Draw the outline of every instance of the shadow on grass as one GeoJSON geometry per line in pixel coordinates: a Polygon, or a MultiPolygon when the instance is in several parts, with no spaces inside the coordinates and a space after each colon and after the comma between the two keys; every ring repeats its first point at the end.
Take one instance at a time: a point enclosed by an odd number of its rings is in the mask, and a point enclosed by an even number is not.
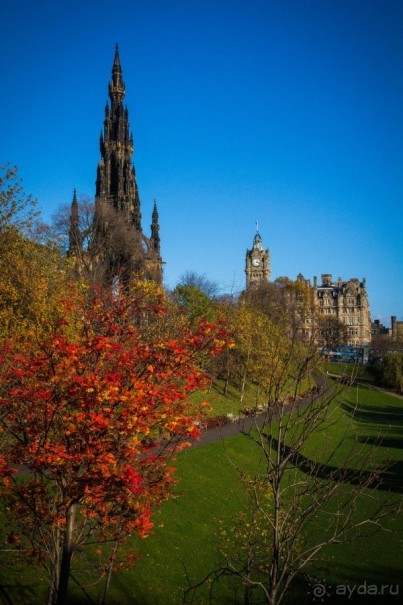
{"type": "Polygon", "coordinates": [[[403,449],[403,433],[402,436],[388,437],[369,437],[361,436],[357,439],[359,443],[371,445],[378,447],[381,447],[395,449],[403,449]]]}
{"type": "MultiPolygon", "coordinates": [[[[360,485],[373,489],[390,492],[403,493],[403,485],[402,481],[403,471],[403,461],[397,461],[392,463],[385,469],[379,472],[351,469],[343,466],[339,467],[326,464],[322,464],[307,457],[298,452],[293,451],[287,446],[283,446],[283,454],[284,458],[288,456],[291,464],[302,472],[312,477],[343,484],[360,485]]],[[[278,444],[277,440],[271,436],[271,444],[277,452],[278,444]]]]}
{"type": "Polygon", "coordinates": [[[346,401],[340,406],[344,411],[354,416],[354,420],[359,423],[364,425],[377,427],[382,426],[393,427],[394,432],[397,432],[401,428],[403,432],[403,406],[399,407],[395,406],[379,406],[359,404],[359,408],[352,402],[346,401]]]}
{"type": "Polygon", "coordinates": [[[0,601],[1,605],[30,605],[33,603],[39,603],[38,595],[33,586],[25,585],[19,582],[12,583],[8,583],[6,579],[0,577],[0,601]]]}
{"type": "MultiPolygon", "coordinates": [[[[0,605],[30,605],[44,603],[46,602],[47,586],[45,581],[40,584],[34,583],[38,573],[40,573],[37,568],[25,566],[14,566],[8,562],[0,561],[0,605]],[[33,581],[28,585],[28,568],[33,581]],[[19,577],[24,578],[24,580],[20,581],[19,577]]],[[[69,605],[96,605],[100,602],[98,598],[89,594],[85,587],[81,586],[72,573],[69,583],[69,597],[68,601],[69,605]]],[[[115,605],[123,605],[121,601],[115,605]]],[[[107,605],[113,605],[112,601],[107,605]]]]}
{"type": "MultiPolygon", "coordinates": [[[[117,576],[113,576],[110,592],[106,601],[107,605],[155,605],[155,601],[151,595],[136,585],[130,586],[130,594],[128,594],[128,588],[124,583],[122,584],[117,576]],[[119,594],[119,596],[115,596],[116,590],[119,594]]],[[[95,592],[93,597],[84,590],[83,592],[77,592],[76,589],[70,591],[68,603],[70,605],[98,605],[103,602],[102,597],[102,589],[97,596],[95,592]]]]}

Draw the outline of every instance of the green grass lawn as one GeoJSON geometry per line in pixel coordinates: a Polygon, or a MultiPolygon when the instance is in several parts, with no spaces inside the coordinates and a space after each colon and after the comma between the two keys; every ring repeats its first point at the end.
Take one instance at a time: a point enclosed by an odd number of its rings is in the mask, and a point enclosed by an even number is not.
{"type": "MultiPolygon", "coordinates": [[[[155,517],[154,533],[144,540],[132,539],[141,558],[134,568],[114,575],[110,591],[110,605],[179,605],[187,585],[186,573],[192,582],[196,582],[213,569],[217,560],[217,520],[222,519],[230,529],[233,518],[244,502],[244,495],[231,459],[244,468],[255,468],[259,461],[257,450],[247,438],[241,435],[217,443],[184,451],[177,459],[178,484],[175,498],[167,502],[155,517]]],[[[403,402],[397,398],[366,389],[352,387],[346,389],[342,414],[333,417],[333,426],[314,435],[305,454],[319,460],[341,438],[350,418],[352,407],[358,403],[358,411],[343,447],[348,448],[350,439],[357,438],[364,448],[377,441],[381,432],[383,440],[376,453],[377,458],[395,463],[384,475],[385,489],[376,491],[374,495],[377,501],[386,497],[391,488],[397,499],[402,499],[403,443],[403,402]]],[[[378,533],[350,544],[328,548],[322,559],[312,570],[312,574],[330,586],[349,584],[362,585],[363,583],[392,584],[399,581],[403,570],[402,519],[389,524],[389,530],[400,530],[378,533]]],[[[40,578],[37,572],[21,576],[19,571],[5,568],[4,559],[1,572],[3,586],[0,590],[0,603],[7,605],[38,605],[42,602],[34,585],[39,585],[40,578]],[[20,582],[25,588],[13,588],[11,584],[20,582]]],[[[290,603],[314,603],[306,585],[299,584],[290,603]]],[[[79,590],[72,590],[72,603],[98,603],[96,589],[90,589],[91,601],[79,590]]],[[[233,592],[224,584],[216,604],[221,605],[235,603],[233,592]]],[[[206,593],[199,603],[208,603],[206,593]]],[[[344,602],[338,596],[334,603],[344,602]]],[[[384,595],[382,604],[388,602],[384,595]]],[[[365,515],[366,511],[361,509],[360,514],[365,515]]],[[[375,599],[370,603],[382,602],[375,599]]]]}
{"type": "Polygon", "coordinates": [[[199,391],[191,395],[191,401],[194,403],[200,403],[201,401],[205,401],[209,404],[210,408],[208,412],[208,417],[224,416],[229,413],[236,415],[240,413],[241,408],[251,404],[255,405],[256,401],[256,395],[251,388],[246,389],[244,403],[241,405],[239,391],[230,385],[228,388],[227,396],[223,394],[224,389],[224,385],[223,381],[214,381],[209,390],[205,391],[199,391]]]}
{"type": "MultiPolygon", "coordinates": [[[[209,390],[203,392],[199,391],[191,395],[191,400],[195,403],[199,403],[205,401],[209,404],[210,408],[208,415],[210,417],[224,416],[230,413],[238,416],[244,408],[254,409],[258,405],[263,405],[267,403],[267,399],[262,392],[255,385],[248,383],[246,384],[244,396],[242,404],[240,400],[240,393],[238,389],[232,385],[228,385],[227,394],[224,396],[224,381],[220,380],[214,380],[209,390]]],[[[301,392],[308,389],[314,385],[313,381],[306,379],[301,383],[301,392]]]]}
{"type": "MultiPolygon", "coordinates": [[[[244,500],[236,473],[228,461],[228,457],[244,467],[257,463],[257,452],[245,437],[238,436],[221,443],[189,450],[178,460],[179,496],[175,501],[168,502],[158,517],[156,534],[139,545],[144,557],[134,572],[119,575],[119,592],[115,583],[116,602],[146,604],[176,604],[181,602],[182,592],[186,586],[185,567],[192,581],[199,580],[214,567],[216,556],[216,518],[222,518],[229,523],[244,500]],[[132,600],[124,601],[129,585],[132,591],[132,600]]],[[[349,448],[349,440],[357,436],[365,449],[383,433],[383,443],[377,450],[378,459],[394,461],[395,465],[385,475],[386,486],[396,490],[396,497],[401,499],[403,456],[403,406],[397,398],[364,389],[353,387],[347,390],[341,416],[335,418],[331,428],[320,432],[313,438],[306,453],[319,460],[344,434],[352,407],[359,403],[359,410],[344,446],[349,448]]],[[[403,567],[402,533],[384,532],[349,544],[328,548],[324,554],[322,562],[313,568],[312,573],[331,584],[396,583],[403,567]]],[[[389,529],[403,530],[403,521],[399,520],[389,524],[389,529]]],[[[381,490],[375,494],[377,499],[387,498],[387,492],[381,490]]],[[[217,602],[231,603],[231,592],[217,602]]],[[[299,594],[298,602],[303,602],[303,595],[299,594]]],[[[342,449],[339,454],[340,460],[343,456],[342,449]]]]}
{"type": "MultiPolygon", "coordinates": [[[[349,422],[353,410],[357,406],[353,423],[334,462],[341,464],[345,455],[353,441],[357,440],[361,447],[363,457],[372,446],[376,446],[375,460],[389,466],[382,474],[380,489],[374,490],[375,504],[389,501],[391,497],[396,507],[402,502],[403,486],[403,402],[397,398],[366,388],[355,387],[346,388],[340,416],[334,418],[335,422],[330,429],[325,429],[314,438],[306,452],[313,458],[319,459],[332,449],[343,436],[349,422]]],[[[403,518],[387,521],[387,532],[374,531],[369,537],[361,539],[342,545],[328,547],[323,553],[322,561],[313,567],[312,574],[334,588],[326,602],[339,602],[341,601],[334,593],[338,585],[342,591],[344,584],[364,587],[365,583],[380,585],[384,584],[395,585],[400,582],[400,595],[403,591],[403,518]]],[[[364,518],[370,514],[372,504],[367,500],[360,505],[359,515],[364,518]]],[[[388,597],[387,590],[382,599],[382,603],[397,602],[395,596],[388,597]]],[[[365,598],[354,595],[349,598],[350,603],[362,603],[365,598]]]]}
{"type": "Polygon", "coordinates": [[[134,572],[119,575],[119,584],[114,582],[111,594],[116,603],[130,603],[141,605],[165,605],[182,603],[183,591],[187,588],[186,573],[194,583],[211,571],[217,559],[217,539],[218,519],[223,519],[230,526],[232,518],[243,505],[244,495],[240,488],[237,473],[228,461],[228,457],[238,462],[248,459],[256,460],[256,453],[249,442],[241,437],[236,437],[226,441],[225,446],[220,442],[204,447],[186,450],[179,458],[177,468],[180,481],[177,488],[177,498],[167,502],[160,514],[155,517],[156,525],[154,535],[138,543],[138,549],[142,556],[134,572]]]}
{"type": "Polygon", "coordinates": [[[375,376],[371,370],[371,366],[363,364],[344,363],[336,362],[330,362],[328,368],[329,372],[333,374],[340,376],[345,376],[352,377],[355,379],[360,380],[371,383],[375,383],[375,376]]]}

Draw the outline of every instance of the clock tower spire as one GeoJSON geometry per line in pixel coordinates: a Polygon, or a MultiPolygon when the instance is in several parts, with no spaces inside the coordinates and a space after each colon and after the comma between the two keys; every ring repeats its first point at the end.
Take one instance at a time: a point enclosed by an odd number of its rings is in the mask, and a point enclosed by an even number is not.
{"type": "Polygon", "coordinates": [[[270,254],[269,249],[264,250],[262,239],[258,230],[258,223],[256,220],[256,232],[253,241],[253,245],[251,250],[247,249],[246,254],[246,266],[245,270],[246,276],[246,289],[269,281],[271,272],[270,267],[270,254]]]}

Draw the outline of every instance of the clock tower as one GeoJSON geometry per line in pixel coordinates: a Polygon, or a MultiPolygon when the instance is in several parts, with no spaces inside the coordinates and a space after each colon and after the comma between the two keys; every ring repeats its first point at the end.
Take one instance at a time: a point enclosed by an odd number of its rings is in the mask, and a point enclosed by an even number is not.
{"type": "Polygon", "coordinates": [[[245,270],[246,276],[246,289],[269,281],[270,277],[270,256],[269,249],[265,250],[263,247],[262,239],[258,231],[258,227],[257,226],[253,242],[253,246],[251,250],[247,249],[246,254],[246,266],[245,270]]]}

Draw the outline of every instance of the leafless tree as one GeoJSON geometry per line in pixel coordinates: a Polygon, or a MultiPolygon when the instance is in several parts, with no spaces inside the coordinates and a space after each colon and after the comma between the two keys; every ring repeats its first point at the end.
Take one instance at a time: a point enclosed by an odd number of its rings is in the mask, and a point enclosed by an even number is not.
{"type": "Polygon", "coordinates": [[[348,331],[347,326],[336,317],[325,315],[319,315],[316,319],[316,327],[318,335],[318,343],[324,346],[329,354],[334,347],[347,345],[348,339],[348,331]]]}
{"type": "MultiPolygon", "coordinates": [[[[94,201],[88,196],[82,195],[78,201],[78,232],[80,237],[79,241],[75,241],[76,247],[81,247],[85,250],[87,250],[92,233],[94,216],[94,201]]],[[[59,246],[66,253],[70,246],[69,238],[70,230],[71,204],[64,204],[59,206],[58,210],[51,216],[51,223],[48,227],[48,229],[59,246]]]]}
{"type": "Polygon", "coordinates": [[[133,273],[140,274],[145,271],[144,262],[145,254],[147,250],[147,242],[140,232],[136,232],[127,216],[116,210],[109,202],[98,203],[96,210],[92,200],[86,196],[81,196],[78,202],[76,225],[72,228],[71,214],[72,210],[71,205],[64,205],[52,216],[52,225],[42,227],[42,237],[47,236],[51,237],[61,249],[68,253],[71,259],[72,270],[76,277],[85,279],[90,283],[110,283],[116,280],[124,279],[133,273]]]}
{"type": "Polygon", "coordinates": [[[381,499],[377,497],[377,490],[382,488],[382,467],[375,465],[377,445],[362,442],[362,436],[354,435],[354,418],[358,406],[344,399],[342,383],[329,383],[323,378],[317,378],[317,384],[302,398],[302,386],[318,367],[320,362],[316,347],[308,347],[302,357],[299,342],[296,349],[293,342],[278,363],[283,372],[277,372],[266,410],[261,413],[257,410],[252,428],[242,431],[255,450],[252,464],[246,469],[234,464],[247,494],[247,503],[229,532],[221,534],[219,566],[198,583],[191,585],[185,594],[185,603],[197,602],[199,591],[208,586],[212,602],[217,583],[230,579],[238,588],[238,602],[279,605],[297,578],[309,571],[311,564],[321,559],[324,548],[332,544],[342,544],[374,531],[381,531],[384,521],[399,513],[394,495],[381,499]],[[342,435],[339,428],[336,432],[337,438],[332,438],[332,429],[343,426],[342,435]],[[321,450],[317,451],[317,438],[321,431],[321,450]],[[257,468],[257,472],[251,472],[250,467],[257,468]],[[315,436],[316,449],[311,440],[315,436]]]}
{"type": "Polygon", "coordinates": [[[382,358],[389,353],[401,351],[403,350],[403,337],[399,334],[397,338],[393,338],[387,334],[378,334],[372,336],[371,344],[371,348],[376,358],[382,358]]]}
{"type": "Polygon", "coordinates": [[[217,283],[211,280],[204,274],[200,274],[195,271],[187,271],[181,275],[179,281],[179,285],[191,286],[198,288],[202,292],[209,298],[211,299],[216,297],[219,291],[219,287],[217,283]]]}
{"type": "Polygon", "coordinates": [[[140,274],[145,271],[144,261],[147,245],[140,232],[136,231],[131,223],[123,213],[116,210],[112,205],[105,201],[98,205],[94,217],[93,231],[89,245],[89,249],[92,273],[92,280],[99,284],[105,281],[110,283],[117,279],[125,280],[132,274],[140,274]]]}

